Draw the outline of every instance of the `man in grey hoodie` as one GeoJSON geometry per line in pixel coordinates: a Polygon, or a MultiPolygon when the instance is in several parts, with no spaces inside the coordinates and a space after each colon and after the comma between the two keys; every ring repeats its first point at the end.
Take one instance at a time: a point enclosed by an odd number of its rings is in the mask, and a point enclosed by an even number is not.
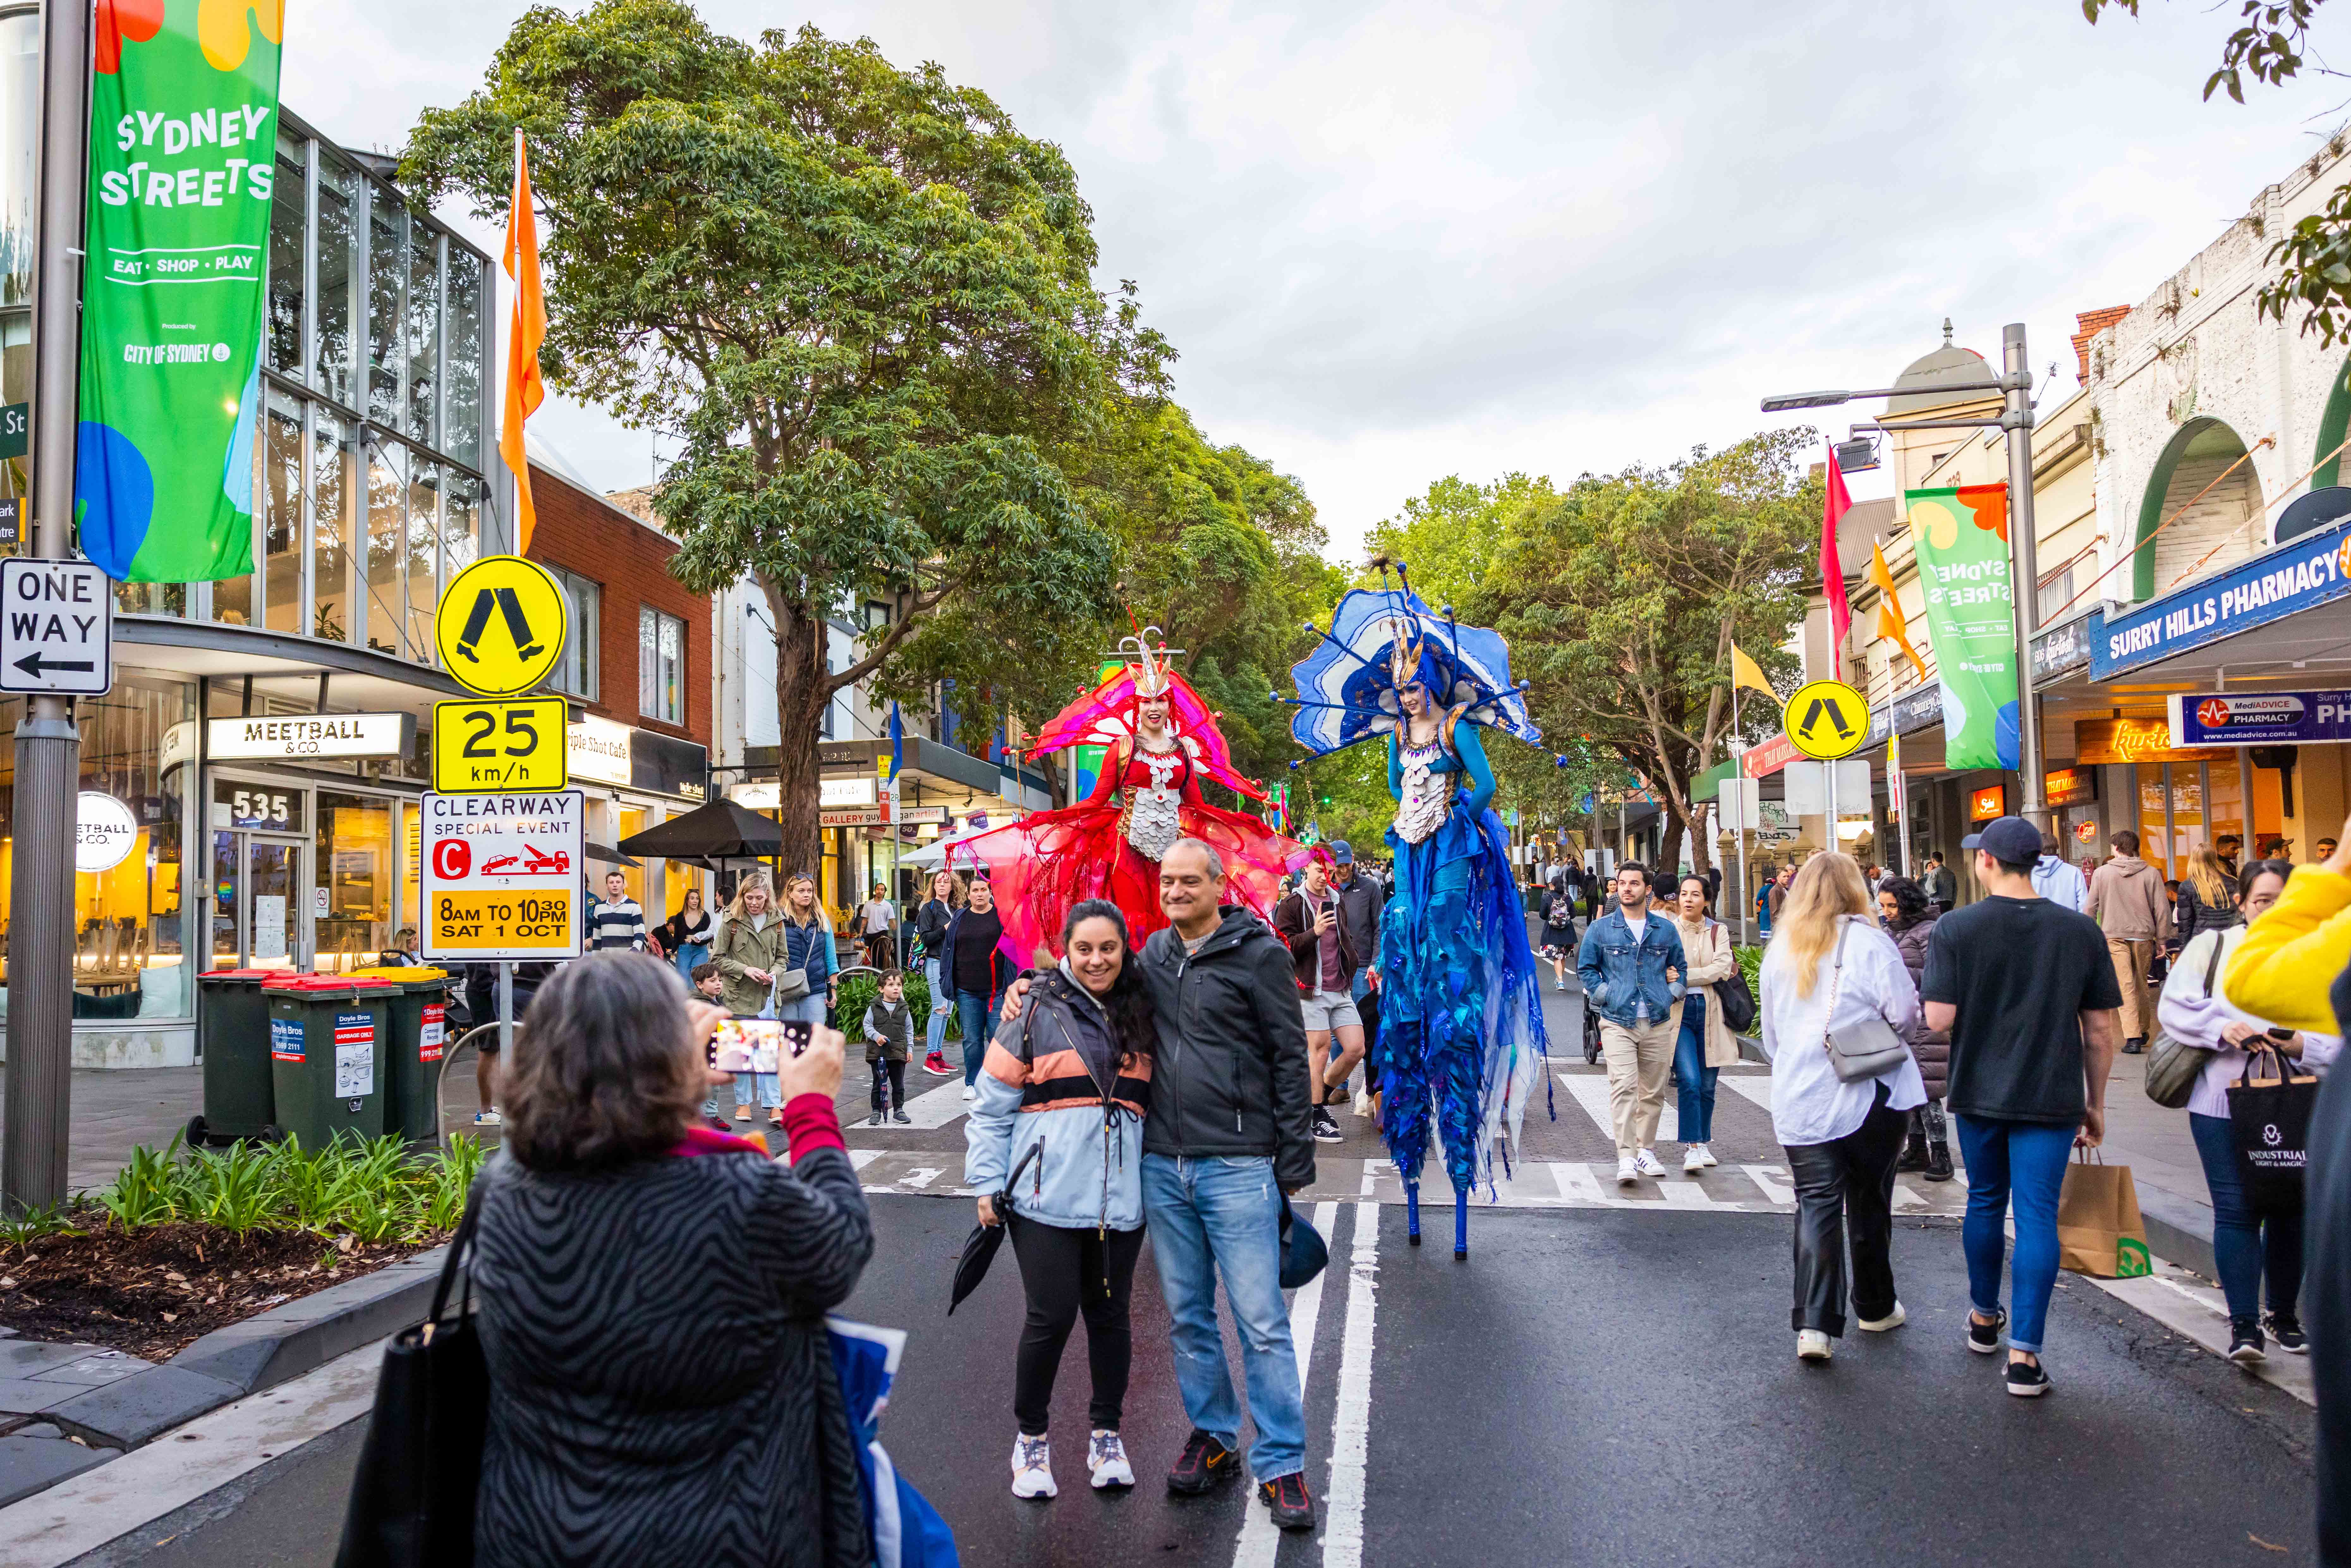
{"type": "Polygon", "coordinates": [[[2122,995],[2122,1025],[2125,1054],[2142,1053],[2155,1017],[2147,980],[2154,952],[2170,932],[2171,914],[2162,877],[2154,866],[2138,857],[2139,841],[2137,833],[2126,829],[2112,835],[2114,856],[2097,869],[2090,883],[2086,912],[2103,929],[2122,995]]]}

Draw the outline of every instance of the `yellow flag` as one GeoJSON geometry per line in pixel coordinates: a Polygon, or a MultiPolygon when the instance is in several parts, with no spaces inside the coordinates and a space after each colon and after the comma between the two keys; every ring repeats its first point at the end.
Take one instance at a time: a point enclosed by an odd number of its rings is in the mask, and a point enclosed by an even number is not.
{"type": "Polygon", "coordinates": [[[1896,642],[1910,660],[1921,683],[1928,677],[1922,658],[1907,639],[1906,616],[1901,608],[1891,570],[1883,555],[1881,545],[1874,542],[1872,561],[1866,578],[1881,593],[1876,634],[1896,642]]]}
{"type": "Polygon", "coordinates": [[[1733,643],[1732,652],[1733,688],[1748,687],[1761,691],[1765,695],[1778,701],[1778,695],[1764,677],[1756,663],[1733,643]]]}

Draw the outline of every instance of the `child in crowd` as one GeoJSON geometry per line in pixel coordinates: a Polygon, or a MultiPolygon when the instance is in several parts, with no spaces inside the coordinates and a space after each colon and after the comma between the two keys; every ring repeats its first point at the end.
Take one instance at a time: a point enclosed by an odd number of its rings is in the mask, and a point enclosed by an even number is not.
{"type": "Polygon", "coordinates": [[[866,1009],[862,1026],[867,1043],[865,1056],[872,1072],[872,1112],[868,1125],[882,1125],[886,1112],[896,1124],[911,1124],[904,1105],[904,1080],[911,1044],[912,1015],[905,1000],[903,972],[892,968],[882,976],[877,999],[866,1009]]]}

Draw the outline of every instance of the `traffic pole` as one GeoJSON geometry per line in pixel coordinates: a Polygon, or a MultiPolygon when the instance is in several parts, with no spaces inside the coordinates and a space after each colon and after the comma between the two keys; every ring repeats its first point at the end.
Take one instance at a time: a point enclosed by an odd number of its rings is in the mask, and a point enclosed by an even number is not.
{"type": "Polygon", "coordinates": [[[2018,707],[2022,816],[2045,835],[2049,830],[2040,720],[2031,664],[2032,642],[2038,628],[2037,561],[2031,444],[2034,413],[2024,324],[2012,322],[2003,329],[2003,380],[2006,384],[2005,405],[1999,423],[2006,434],[2009,476],[2010,544],[2018,707]]]}
{"type": "MultiPolygon", "coordinates": [[[[65,1199],[70,1129],[74,865],[79,738],[69,697],[30,695],[16,735],[5,1126],[0,1126],[0,1198],[13,1210],[56,1204],[65,1199]]],[[[70,559],[78,421],[78,308],[90,6],[77,0],[44,5],[32,300],[34,380],[29,413],[34,556],[50,560],[70,559]]]]}

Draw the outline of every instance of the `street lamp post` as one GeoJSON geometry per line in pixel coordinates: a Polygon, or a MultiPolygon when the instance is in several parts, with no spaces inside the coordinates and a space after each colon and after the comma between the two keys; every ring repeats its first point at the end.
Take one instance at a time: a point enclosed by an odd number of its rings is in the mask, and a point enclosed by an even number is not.
{"type": "Polygon", "coordinates": [[[1861,422],[1854,428],[1888,432],[1907,430],[1998,429],[2005,433],[2008,461],[2009,537],[2015,670],[2017,677],[2022,815],[2045,834],[2049,827],[2040,721],[2031,672],[2032,642],[2038,629],[2037,571],[2031,444],[2033,413],[2025,326],[2013,322],[2003,328],[2002,371],[1997,378],[1935,384],[1926,389],[1835,390],[1767,397],[1761,401],[1761,411],[1770,413],[1842,405],[1855,400],[1910,394],[1924,390],[1939,393],[2002,392],[2004,408],[1998,418],[1897,420],[1861,422]]]}

